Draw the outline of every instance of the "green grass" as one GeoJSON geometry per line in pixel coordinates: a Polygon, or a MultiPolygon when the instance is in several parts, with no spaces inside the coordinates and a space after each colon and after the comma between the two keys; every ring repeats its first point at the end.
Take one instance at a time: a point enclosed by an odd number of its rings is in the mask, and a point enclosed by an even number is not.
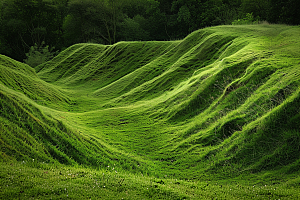
{"type": "Polygon", "coordinates": [[[122,42],[109,46],[90,44],[77,44],[62,52],[52,60],[33,69],[27,65],[18,62],[4,56],[0,56],[0,153],[1,168],[0,173],[1,198],[78,199],[189,199],[298,199],[300,195],[299,185],[300,143],[300,52],[299,27],[279,25],[249,25],[245,26],[222,26],[206,28],[192,33],[184,39],[176,41],[122,42]]]}
{"type": "Polygon", "coordinates": [[[261,176],[261,180],[257,180],[257,176],[242,177],[251,180],[230,179],[217,181],[181,180],[173,178],[165,178],[161,179],[145,176],[138,174],[133,174],[120,170],[119,166],[110,166],[105,169],[98,169],[98,170],[79,167],[75,167],[60,165],[53,165],[42,163],[38,163],[34,160],[18,163],[1,163],[1,169],[0,173],[1,181],[1,189],[0,198],[3,199],[100,199],[217,199],[298,199],[300,196],[298,186],[299,188],[300,179],[296,176],[291,176],[281,177],[281,180],[275,179],[270,181],[268,175],[261,176]]]}

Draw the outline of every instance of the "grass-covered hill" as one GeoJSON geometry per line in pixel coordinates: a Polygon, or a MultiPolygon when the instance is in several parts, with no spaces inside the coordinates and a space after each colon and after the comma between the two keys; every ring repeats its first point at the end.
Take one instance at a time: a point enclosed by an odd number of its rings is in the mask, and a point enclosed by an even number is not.
{"type": "Polygon", "coordinates": [[[65,50],[52,60],[34,68],[0,55],[0,140],[1,148],[0,197],[48,199],[52,198],[133,199],[209,199],[216,197],[226,199],[247,199],[251,198],[268,199],[300,199],[299,183],[300,144],[300,27],[277,25],[253,25],[249,26],[223,26],[207,28],[194,32],[182,40],[174,41],[122,42],[109,46],[94,44],[77,44],[65,50]]]}

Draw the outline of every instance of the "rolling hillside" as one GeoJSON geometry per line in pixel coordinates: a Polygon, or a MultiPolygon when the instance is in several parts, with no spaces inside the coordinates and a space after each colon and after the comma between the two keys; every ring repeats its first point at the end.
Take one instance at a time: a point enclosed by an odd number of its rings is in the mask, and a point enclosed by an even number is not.
{"type": "MultiPolygon", "coordinates": [[[[83,167],[87,170],[98,170],[95,174],[112,167],[117,168],[126,176],[138,176],[138,185],[152,177],[156,180],[152,193],[132,187],[136,194],[127,199],[144,197],[158,199],[212,198],[216,195],[222,198],[252,198],[259,194],[261,198],[298,198],[300,193],[296,186],[300,183],[299,175],[300,154],[300,27],[277,25],[251,25],[247,26],[222,26],[206,28],[192,33],[182,40],[174,41],[122,42],[109,46],[94,44],[78,44],[70,47],[48,62],[33,68],[4,56],[0,56],[0,133],[1,151],[0,158],[4,170],[7,163],[14,162],[17,169],[20,162],[33,162],[41,163],[36,165],[28,164],[28,171],[48,165],[79,168],[83,167]],[[223,189],[210,188],[220,193],[203,192],[199,185],[212,181],[225,184],[227,180],[252,179],[242,187],[269,180],[274,184],[285,183],[285,190],[256,192],[234,193],[226,192],[222,193],[223,189]],[[179,180],[176,192],[161,187],[175,187],[174,180],[179,180]]],[[[12,189],[8,191],[17,198],[20,194],[12,189]]],[[[4,181],[5,174],[0,174],[4,181]]],[[[117,194],[112,190],[112,196],[117,194]]]]}

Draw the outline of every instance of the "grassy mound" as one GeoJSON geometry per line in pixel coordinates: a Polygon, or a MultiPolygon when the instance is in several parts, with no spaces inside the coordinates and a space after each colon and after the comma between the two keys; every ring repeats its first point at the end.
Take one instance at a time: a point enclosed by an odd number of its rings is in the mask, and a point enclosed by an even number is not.
{"type": "MultiPolygon", "coordinates": [[[[139,180],[129,187],[133,196],[125,198],[167,198],[171,199],[198,198],[210,198],[214,195],[207,191],[203,194],[206,183],[200,187],[206,181],[221,185],[216,195],[223,198],[265,198],[298,198],[297,193],[293,188],[300,180],[291,178],[299,175],[300,150],[300,58],[299,40],[300,28],[280,25],[253,25],[249,26],[223,26],[207,28],[194,32],[183,40],[160,42],[122,42],[109,46],[90,44],[77,44],[67,49],[52,60],[33,69],[1,55],[0,94],[0,104],[1,160],[7,162],[12,159],[23,161],[47,162],[53,172],[61,164],[75,167],[71,171],[82,170],[86,173],[94,173],[102,182],[106,180],[115,188],[110,190],[114,195],[120,187],[125,190],[119,182],[135,174],[139,180]],[[273,188],[289,188],[276,192],[269,190],[250,190],[246,189],[255,183],[263,185],[265,181],[276,185],[289,178],[294,180],[286,186],[278,185],[273,188]],[[121,174],[115,182],[112,175],[106,178],[99,178],[101,169],[107,171],[108,167],[118,168],[121,174]],[[236,184],[236,180],[246,190],[237,196],[226,190],[236,184]],[[174,183],[182,186],[171,192],[168,187],[174,188],[174,183]],[[174,180],[193,180],[193,182],[178,182],[174,180]],[[246,183],[240,181],[246,178],[252,181],[246,183]],[[183,195],[184,188],[190,191],[183,195]],[[141,188],[137,184],[148,185],[141,188]],[[80,165],[94,169],[82,168],[80,165]],[[150,184],[153,191],[149,193],[150,184]]],[[[42,164],[33,165],[23,165],[29,170],[39,170],[42,164]]],[[[17,162],[12,164],[19,167],[17,162]]]]}

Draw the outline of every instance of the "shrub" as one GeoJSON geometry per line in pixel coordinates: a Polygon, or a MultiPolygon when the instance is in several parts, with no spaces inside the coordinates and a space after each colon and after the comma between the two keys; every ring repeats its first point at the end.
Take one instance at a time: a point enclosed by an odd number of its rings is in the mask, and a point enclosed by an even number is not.
{"type": "Polygon", "coordinates": [[[259,22],[259,20],[258,19],[254,19],[253,14],[251,13],[247,13],[245,18],[241,19],[234,20],[232,23],[232,25],[243,25],[254,24],[258,24],[259,22]]]}
{"type": "Polygon", "coordinates": [[[27,57],[24,61],[24,62],[32,67],[35,67],[52,59],[58,52],[59,51],[53,53],[54,47],[50,48],[50,50],[48,45],[45,46],[45,42],[44,41],[39,45],[35,44],[33,47],[32,45],[28,53],[26,53],[26,57],[27,57]]]}

